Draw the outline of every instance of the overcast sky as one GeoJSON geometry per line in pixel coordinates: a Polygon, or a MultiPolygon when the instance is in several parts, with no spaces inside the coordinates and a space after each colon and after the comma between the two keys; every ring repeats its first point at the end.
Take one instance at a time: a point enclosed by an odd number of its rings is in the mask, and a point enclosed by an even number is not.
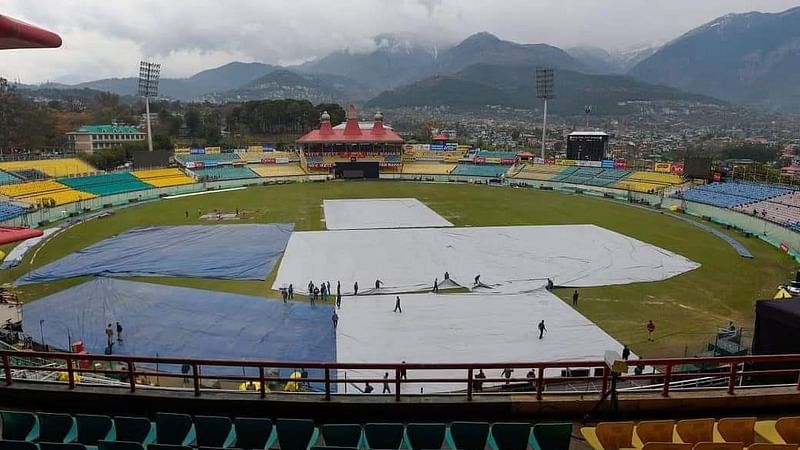
{"type": "Polygon", "coordinates": [[[381,33],[399,33],[424,42],[445,44],[458,41],[475,32],[489,31],[504,39],[527,43],[546,43],[562,47],[590,44],[608,49],[623,49],[666,42],[695,27],[727,13],[757,10],[767,12],[781,11],[797,5],[796,0],[336,0],[4,0],[0,5],[0,13],[44,27],[60,34],[65,44],[60,49],[0,51],[0,76],[27,83],[49,81],[81,81],[109,77],[135,76],[140,58],[149,57],[161,63],[164,76],[181,77],[235,60],[287,64],[302,62],[344,48],[365,52],[372,44],[371,37],[381,33]]]}

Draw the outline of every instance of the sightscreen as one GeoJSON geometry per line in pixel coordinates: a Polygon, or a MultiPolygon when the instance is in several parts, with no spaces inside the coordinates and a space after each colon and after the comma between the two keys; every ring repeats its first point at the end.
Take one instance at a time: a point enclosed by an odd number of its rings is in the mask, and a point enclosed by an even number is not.
{"type": "Polygon", "coordinates": [[[133,153],[133,165],[135,170],[168,167],[171,152],[167,150],[155,150],[153,151],[139,151],[133,153]]]}
{"type": "Polygon", "coordinates": [[[684,162],[684,176],[690,178],[704,179],[707,180],[711,177],[711,166],[712,160],[709,158],[694,157],[692,158],[686,158],[684,162]]]}

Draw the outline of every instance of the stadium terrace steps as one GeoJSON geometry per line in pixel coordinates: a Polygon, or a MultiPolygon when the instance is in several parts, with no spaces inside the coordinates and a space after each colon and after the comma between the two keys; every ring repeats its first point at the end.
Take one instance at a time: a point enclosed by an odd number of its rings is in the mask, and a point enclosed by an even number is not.
{"type": "Polygon", "coordinates": [[[503,176],[508,170],[510,166],[496,165],[486,165],[464,164],[458,164],[452,172],[452,175],[487,177],[498,178],[503,176]]]}
{"type": "Polygon", "coordinates": [[[193,171],[198,178],[198,181],[208,181],[231,180],[239,179],[258,178],[257,174],[248,168],[244,167],[212,167],[214,168],[197,169],[193,171]]]}
{"type": "Polygon", "coordinates": [[[149,184],[155,187],[166,187],[190,184],[194,183],[194,179],[184,174],[180,169],[174,168],[169,168],[165,169],[140,170],[132,172],[132,175],[149,184]]]}
{"type": "Polygon", "coordinates": [[[20,206],[9,203],[0,203],[0,222],[5,222],[3,221],[9,220],[24,214],[26,210],[20,206]]]}
{"type": "Polygon", "coordinates": [[[178,162],[184,165],[187,163],[200,162],[228,162],[239,161],[240,157],[235,153],[211,153],[207,154],[192,154],[176,155],[175,158],[178,162]]]}
{"type": "Polygon", "coordinates": [[[525,164],[519,172],[513,177],[515,178],[545,181],[549,181],[557,174],[563,170],[562,166],[535,164],[525,164]]]}
{"type": "Polygon", "coordinates": [[[248,169],[251,170],[261,177],[278,177],[299,176],[307,174],[299,164],[295,163],[291,163],[289,164],[280,164],[266,165],[248,166],[248,169]]]}
{"type": "Polygon", "coordinates": [[[61,205],[87,199],[95,198],[95,195],[73,189],[68,186],[52,180],[46,180],[0,186],[0,195],[5,195],[16,199],[22,201],[35,204],[45,204],[51,201],[55,202],[55,205],[61,205]]]}
{"type": "Polygon", "coordinates": [[[402,169],[402,173],[410,174],[429,175],[449,175],[455,168],[457,164],[452,164],[433,162],[434,163],[426,162],[414,162],[412,163],[405,163],[402,169]]]}
{"type": "Polygon", "coordinates": [[[648,193],[659,191],[670,186],[680,184],[683,179],[678,175],[669,173],[638,171],[634,171],[626,177],[613,185],[613,187],[632,191],[648,193]]]}
{"type": "Polygon", "coordinates": [[[683,199],[696,202],[724,208],[731,208],[762,201],[787,194],[791,192],[790,190],[771,186],[751,183],[731,182],[715,183],[698,186],[686,191],[678,193],[676,196],[683,199]]]}
{"type": "Polygon", "coordinates": [[[27,161],[12,161],[0,162],[0,169],[7,171],[21,171],[31,169],[37,170],[51,177],[60,177],[77,175],[98,172],[95,168],[80,159],[74,158],[67,158],[65,159],[31,160],[27,161]]]}
{"type": "Polygon", "coordinates": [[[121,172],[83,177],[67,178],[61,178],[57,182],[77,190],[90,193],[99,196],[110,195],[151,189],[153,186],[142,181],[128,172],[121,172]]]}
{"type": "Polygon", "coordinates": [[[21,178],[11,173],[6,172],[4,171],[0,171],[0,185],[18,183],[23,181],[21,178]]]}
{"type": "Polygon", "coordinates": [[[788,227],[795,231],[800,231],[800,192],[792,191],[792,192],[763,201],[736,206],[734,209],[746,214],[750,214],[788,227]]]}
{"type": "Polygon", "coordinates": [[[299,161],[299,155],[295,152],[285,151],[287,152],[277,151],[273,152],[253,151],[246,151],[244,152],[239,152],[235,153],[240,160],[252,163],[261,163],[263,159],[268,158],[277,159],[282,158],[286,158],[291,162],[295,162],[299,161]]]}

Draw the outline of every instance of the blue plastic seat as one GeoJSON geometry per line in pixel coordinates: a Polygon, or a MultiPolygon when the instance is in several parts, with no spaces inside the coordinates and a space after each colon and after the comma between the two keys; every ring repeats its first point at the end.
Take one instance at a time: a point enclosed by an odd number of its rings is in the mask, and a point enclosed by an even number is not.
{"type": "Polygon", "coordinates": [[[67,414],[51,413],[38,413],[39,427],[39,442],[62,443],[70,443],[74,441],[77,435],[77,431],[75,425],[73,417],[67,414]]]}
{"type": "Polygon", "coordinates": [[[16,441],[34,441],[38,439],[39,435],[39,425],[36,415],[28,412],[4,411],[0,411],[0,422],[2,434],[0,437],[5,440],[16,441]]]}
{"type": "Polygon", "coordinates": [[[268,419],[239,417],[234,419],[234,427],[236,438],[236,447],[248,450],[263,450],[271,447],[274,441],[273,422],[268,419]]]}
{"type": "Polygon", "coordinates": [[[312,420],[298,419],[278,419],[275,423],[279,445],[281,450],[308,450],[316,440],[318,432],[312,420]]]}
{"type": "Polygon", "coordinates": [[[188,445],[194,441],[194,426],[191,417],[185,414],[165,413],[157,413],[155,422],[156,430],[156,443],[160,444],[175,445],[188,445]]]}
{"type": "Polygon", "coordinates": [[[445,438],[446,430],[445,424],[439,423],[409,423],[406,427],[406,434],[409,445],[412,450],[432,450],[441,449],[443,443],[445,438]]]}
{"type": "Polygon", "coordinates": [[[403,425],[400,423],[367,423],[364,428],[364,436],[367,448],[374,449],[383,449],[387,450],[394,449],[399,449],[402,443],[403,437],[403,425]]]}
{"type": "Polygon", "coordinates": [[[215,416],[195,416],[194,420],[196,437],[195,445],[201,447],[228,447],[234,442],[235,436],[231,420],[227,417],[215,416]]]}

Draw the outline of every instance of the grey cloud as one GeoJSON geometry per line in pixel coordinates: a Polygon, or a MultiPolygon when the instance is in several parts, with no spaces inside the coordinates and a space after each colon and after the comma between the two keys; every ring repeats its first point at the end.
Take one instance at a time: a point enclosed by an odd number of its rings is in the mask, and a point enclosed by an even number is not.
{"type": "MultiPolygon", "coordinates": [[[[64,48],[50,51],[32,50],[0,52],[0,75],[34,83],[69,74],[83,79],[132,75],[135,61],[142,57],[153,57],[163,62],[165,76],[186,76],[198,70],[235,59],[273,63],[301,62],[338,50],[368,51],[375,46],[374,36],[387,33],[428,44],[453,43],[477,31],[490,31],[503,38],[519,42],[544,43],[565,47],[587,43],[609,49],[630,47],[645,42],[664,42],[722,14],[752,10],[752,0],[495,0],[336,0],[169,0],[6,0],[0,13],[26,20],[58,32],[64,39],[64,48]]],[[[795,0],[759,0],[758,10],[777,11],[794,6],[795,0]]]]}

